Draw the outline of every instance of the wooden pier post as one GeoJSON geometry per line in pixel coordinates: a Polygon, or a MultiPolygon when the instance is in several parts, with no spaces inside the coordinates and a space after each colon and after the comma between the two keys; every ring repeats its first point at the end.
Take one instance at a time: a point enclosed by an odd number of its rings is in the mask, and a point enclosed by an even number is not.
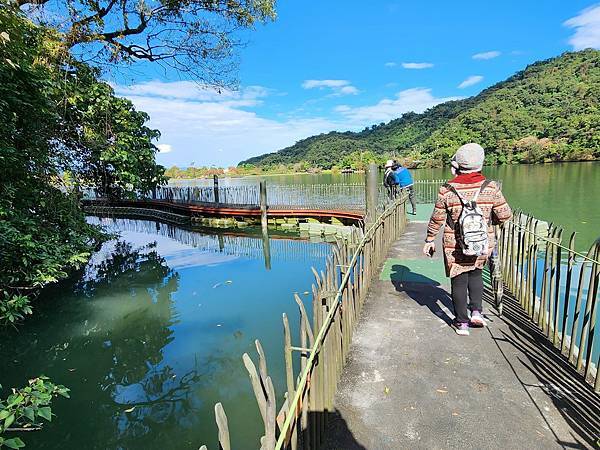
{"type": "Polygon", "coordinates": [[[263,251],[265,266],[267,270],[271,270],[271,264],[270,243],[268,233],[267,201],[266,181],[260,181],[259,197],[261,216],[262,237],[263,241],[263,251]]]}
{"type": "Polygon", "coordinates": [[[260,200],[261,220],[261,224],[264,234],[266,231],[268,226],[267,209],[267,198],[266,181],[262,180],[264,181],[260,181],[260,200]]]}
{"type": "Polygon", "coordinates": [[[374,163],[370,163],[367,170],[365,186],[366,192],[365,191],[366,206],[365,223],[366,225],[373,224],[377,217],[378,179],[378,166],[374,163]]]}
{"type": "Polygon", "coordinates": [[[214,196],[214,200],[216,204],[220,203],[219,194],[219,180],[217,174],[213,175],[213,182],[214,196]]]}

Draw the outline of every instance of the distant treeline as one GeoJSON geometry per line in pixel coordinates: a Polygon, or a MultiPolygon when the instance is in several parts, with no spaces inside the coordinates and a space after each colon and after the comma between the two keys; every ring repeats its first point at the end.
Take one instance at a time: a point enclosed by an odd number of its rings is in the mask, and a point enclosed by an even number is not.
{"type": "Polygon", "coordinates": [[[583,51],[566,53],[558,57],[532,64],[524,70],[470,98],[440,104],[420,114],[410,112],[397,119],[369,127],[360,132],[333,132],[310,137],[277,152],[251,158],[240,163],[240,167],[259,167],[266,171],[288,169],[298,164],[311,168],[354,167],[362,165],[370,158],[380,161],[391,155],[404,159],[411,166],[438,166],[445,164],[459,146],[470,141],[480,142],[487,150],[487,164],[541,163],[539,162],[594,160],[600,159],[600,51],[589,49],[583,51]]]}

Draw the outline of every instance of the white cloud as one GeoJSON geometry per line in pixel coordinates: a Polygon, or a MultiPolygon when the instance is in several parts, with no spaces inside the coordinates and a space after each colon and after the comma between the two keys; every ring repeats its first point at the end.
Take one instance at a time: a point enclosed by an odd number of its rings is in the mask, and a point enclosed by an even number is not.
{"type": "Polygon", "coordinates": [[[393,67],[397,66],[397,63],[393,62],[387,62],[383,65],[386,67],[393,67]]]}
{"type": "Polygon", "coordinates": [[[225,89],[217,89],[199,84],[191,81],[165,82],[159,81],[147,81],[129,86],[125,86],[117,85],[113,86],[118,95],[130,97],[133,96],[141,96],[155,98],[180,99],[199,101],[203,101],[226,102],[233,106],[254,106],[261,103],[261,98],[265,97],[269,94],[269,90],[261,86],[249,86],[237,91],[225,89]]]}
{"type": "Polygon", "coordinates": [[[161,130],[161,138],[158,145],[160,151],[157,157],[160,164],[187,166],[194,160],[199,165],[215,165],[219,166],[234,165],[246,158],[281,149],[301,139],[312,135],[343,128],[344,124],[321,118],[299,118],[295,117],[279,120],[262,117],[247,107],[256,106],[257,99],[266,96],[271,90],[257,86],[245,88],[237,92],[227,91],[220,94],[203,90],[199,93],[195,84],[186,82],[165,83],[161,82],[150,82],[127,86],[114,86],[116,92],[131,99],[137,108],[150,114],[150,126],[161,130]]]}
{"type": "Polygon", "coordinates": [[[501,55],[501,52],[497,51],[489,51],[485,52],[479,53],[473,55],[472,58],[476,60],[487,60],[495,58],[501,55]]]}
{"type": "Polygon", "coordinates": [[[411,62],[402,62],[402,67],[406,69],[423,69],[435,67],[433,63],[422,62],[420,63],[411,62]]]}
{"type": "Polygon", "coordinates": [[[302,84],[303,89],[327,89],[332,91],[332,96],[355,95],[359,93],[359,90],[351,84],[349,80],[343,80],[326,79],[322,80],[305,80],[302,84]]]}
{"type": "Polygon", "coordinates": [[[565,26],[575,29],[575,33],[571,37],[568,42],[572,45],[574,50],[580,50],[590,48],[600,49],[600,3],[581,11],[577,16],[576,16],[564,22],[565,26]]]}
{"type": "Polygon", "coordinates": [[[475,75],[467,77],[463,82],[461,82],[458,86],[458,88],[462,89],[467,87],[472,86],[482,81],[483,80],[483,76],[475,75]]]}
{"type": "Polygon", "coordinates": [[[396,98],[390,99],[385,98],[374,105],[358,107],[351,107],[347,105],[340,105],[334,110],[341,114],[356,126],[363,126],[383,121],[385,122],[399,117],[404,113],[411,111],[419,113],[435,105],[446,101],[459,99],[461,97],[450,97],[442,98],[434,97],[431,93],[431,89],[423,88],[414,88],[397,92],[396,98]]]}
{"type": "Polygon", "coordinates": [[[159,151],[160,154],[170,153],[173,149],[171,145],[169,144],[158,144],[157,147],[159,151]]]}

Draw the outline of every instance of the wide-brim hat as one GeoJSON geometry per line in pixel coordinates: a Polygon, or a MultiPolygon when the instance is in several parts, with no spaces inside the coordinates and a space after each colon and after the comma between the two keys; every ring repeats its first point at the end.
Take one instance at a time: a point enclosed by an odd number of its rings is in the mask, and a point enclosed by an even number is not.
{"type": "Polygon", "coordinates": [[[388,160],[385,164],[384,168],[390,168],[394,166],[395,164],[394,160],[388,160]]]}

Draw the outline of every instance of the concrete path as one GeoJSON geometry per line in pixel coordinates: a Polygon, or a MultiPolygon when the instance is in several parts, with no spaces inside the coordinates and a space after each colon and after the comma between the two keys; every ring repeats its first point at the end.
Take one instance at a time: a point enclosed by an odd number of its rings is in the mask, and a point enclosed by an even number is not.
{"type": "Polygon", "coordinates": [[[422,256],[421,250],[426,224],[412,222],[405,234],[391,249],[378,281],[373,284],[355,333],[349,359],[336,396],[336,410],[331,415],[328,449],[360,449],[378,450],[395,449],[524,449],[595,448],[600,437],[600,398],[577,376],[510,299],[505,302],[505,313],[501,318],[486,304],[489,328],[471,330],[470,337],[458,337],[449,325],[453,316],[448,281],[445,277],[439,251],[432,260],[422,256]]]}

